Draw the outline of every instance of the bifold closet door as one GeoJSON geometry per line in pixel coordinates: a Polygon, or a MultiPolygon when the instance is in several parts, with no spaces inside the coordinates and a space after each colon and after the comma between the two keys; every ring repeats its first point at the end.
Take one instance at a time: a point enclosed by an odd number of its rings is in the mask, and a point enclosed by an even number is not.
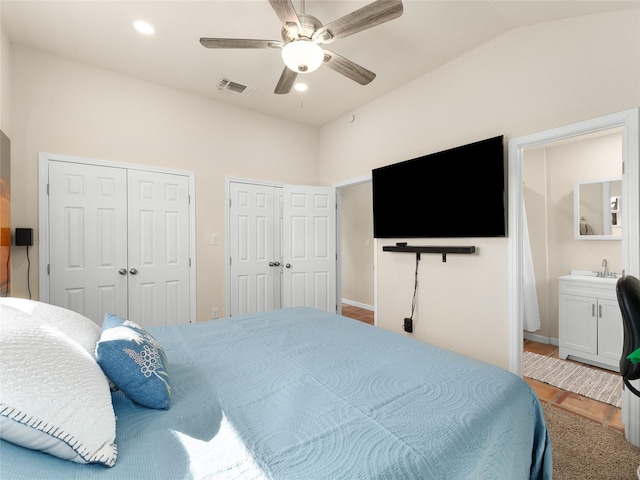
{"type": "Polygon", "coordinates": [[[230,302],[229,314],[233,316],[293,306],[308,306],[336,313],[336,216],[335,189],[328,187],[283,185],[283,187],[239,182],[229,182],[229,253],[229,294],[230,302]]]}
{"type": "Polygon", "coordinates": [[[50,161],[49,166],[49,302],[83,314],[101,326],[105,312],[110,312],[127,318],[128,308],[127,275],[118,273],[127,270],[127,169],[64,162],[50,161]]]}
{"type": "Polygon", "coordinates": [[[144,326],[181,324],[189,321],[189,303],[190,297],[189,274],[189,195],[188,180],[186,176],[129,169],[128,174],[128,263],[129,317],[144,326]]]}
{"type": "Polygon", "coordinates": [[[49,161],[49,302],[81,313],[101,326],[105,313],[113,313],[145,326],[187,324],[190,319],[190,260],[189,197],[188,178],[182,175],[81,163],[49,161]]]}

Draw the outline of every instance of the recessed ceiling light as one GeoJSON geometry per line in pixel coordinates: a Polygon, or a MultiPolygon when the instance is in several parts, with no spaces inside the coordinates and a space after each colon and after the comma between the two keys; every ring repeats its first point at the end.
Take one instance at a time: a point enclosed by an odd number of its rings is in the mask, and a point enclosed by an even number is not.
{"type": "Polygon", "coordinates": [[[134,28],[140,33],[147,35],[152,35],[155,31],[154,27],[150,24],[144,21],[138,21],[134,22],[134,28]]]}
{"type": "Polygon", "coordinates": [[[298,91],[303,92],[308,90],[308,85],[304,83],[296,83],[294,88],[298,91]]]}

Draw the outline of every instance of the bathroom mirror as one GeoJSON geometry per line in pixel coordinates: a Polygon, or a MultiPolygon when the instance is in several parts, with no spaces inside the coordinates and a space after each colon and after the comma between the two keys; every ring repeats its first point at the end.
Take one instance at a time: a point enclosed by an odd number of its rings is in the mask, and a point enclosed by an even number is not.
{"type": "Polygon", "coordinates": [[[574,233],[575,239],[588,240],[609,240],[622,239],[621,206],[622,182],[620,177],[601,179],[602,180],[574,182],[574,233]]]}

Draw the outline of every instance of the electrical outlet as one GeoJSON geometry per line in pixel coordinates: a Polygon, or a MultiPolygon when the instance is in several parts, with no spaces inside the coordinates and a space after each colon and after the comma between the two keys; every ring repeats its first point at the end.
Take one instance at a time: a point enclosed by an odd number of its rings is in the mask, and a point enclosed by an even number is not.
{"type": "Polygon", "coordinates": [[[213,307],[215,308],[212,308],[212,314],[211,318],[214,319],[218,319],[219,317],[219,309],[217,307],[213,307]]]}

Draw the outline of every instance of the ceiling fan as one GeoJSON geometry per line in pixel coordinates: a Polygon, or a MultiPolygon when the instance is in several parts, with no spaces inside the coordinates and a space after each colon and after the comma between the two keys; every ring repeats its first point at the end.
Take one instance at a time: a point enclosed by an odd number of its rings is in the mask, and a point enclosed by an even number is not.
{"type": "Polygon", "coordinates": [[[218,38],[200,38],[200,43],[207,48],[261,49],[266,48],[282,49],[282,56],[285,66],[274,92],[279,95],[289,93],[299,73],[309,73],[319,68],[322,64],[362,85],[370,83],[376,76],[373,72],[331,51],[323,49],[320,45],[329,44],[334,41],[373,27],[401,16],[403,9],[402,0],[377,0],[334,21],[324,25],[316,18],[304,12],[304,0],[302,0],[302,12],[298,14],[290,0],[268,0],[271,6],[282,23],[282,41],[266,40],[218,38]]]}

